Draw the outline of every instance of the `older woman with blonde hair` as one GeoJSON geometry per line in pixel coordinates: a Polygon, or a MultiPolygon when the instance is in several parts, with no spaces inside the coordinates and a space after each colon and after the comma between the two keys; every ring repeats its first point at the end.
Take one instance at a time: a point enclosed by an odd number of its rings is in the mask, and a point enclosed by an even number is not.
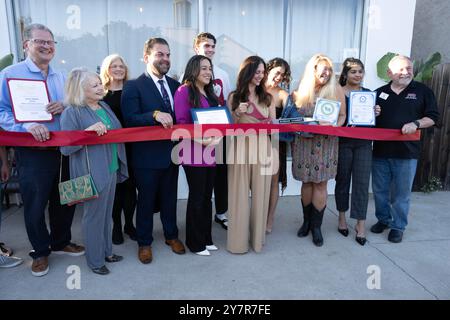
{"type": "MultiPolygon", "coordinates": [[[[124,144],[97,144],[87,146],[69,146],[61,147],[61,153],[69,157],[71,179],[86,175],[91,174],[98,193],[98,198],[92,199],[83,203],[82,229],[86,247],[86,257],[88,265],[95,273],[104,275],[110,272],[104,262],[118,262],[123,258],[112,253],[111,226],[111,214],[113,207],[116,182],[123,182],[128,176],[124,144]]],[[[95,131],[99,136],[107,134],[108,130],[121,128],[120,122],[108,106],[103,101],[104,91],[100,78],[97,74],[82,68],[78,68],[71,71],[66,82],[65,109],[61,118],[61,130],[76,130],[95,131]]]]}
{"type": "MultiPolygon", "coordinates": [[[[112,238],[113,244],[118,245],[123,243],[124,239],[122,231],[122,210],[125,218],[123,230],[132,240],[136,240],[136,229],[133,222],[133,219],[137,201],[136,185],[132,171],[129,169],[129,179],[122,183],[117,184],[113,210],[112,214],[113,220],[112,238]]],[[[123,119],[121,109],[121,99],[123,86],[129,77],[128,67],[123,57],[117,54],[112,54],[103,59],[100,74],[103,86],[106,91],[106,94],[103,100],[107,103],[118,119],[123,127],[123,119]]],[[[126,149],[127,159],[130,159],[131,150],[129,144],[125,144],[126,149]]]]}
{"type": "MultiPolygon", "coordinates": [[[[292,144],[292,170],[294,178],[302,182],[301,193],[304,221],[297,235],[301,237],[306,237],[311,229],[314,245],[323,246],[323,238],[320,230],[327,201],[327,182],[336,176],[338,157],[338,137],[323,135],[315,135],[311,137],[304,137],[297,135],[292,144]]],[[[298,89],[288,99],[287,106],[295,105],[299,114],[305,117],[312,117],[314,112],[316,99],[321,98],[336,100],[341,103],[337,125],[342,126],[346,117],[346,108],[345,97],[341,88],[336,82],[332,60],[323,54],[316,54],[307,63],[304,74],[298,89]]],[[[320,125],[331,125],[321,121],[320,125]]]]}

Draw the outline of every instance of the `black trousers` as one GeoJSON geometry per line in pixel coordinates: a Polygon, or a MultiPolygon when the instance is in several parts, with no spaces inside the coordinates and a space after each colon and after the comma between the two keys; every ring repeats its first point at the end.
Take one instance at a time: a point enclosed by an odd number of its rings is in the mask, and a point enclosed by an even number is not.
{"type": "Polygon", "coordinates": [[[370,176],[372,159],[372,141],[359,139],[343,138],[339,138],[339,152],[335,191],[335,195],[336,207],[339,212],[346,212],[349,208],[349,198],[350,184],[352,184],[351,206],[350,217],[359,220],[365,220],[366,218],[368,203],[368,193],[370,176]]]}
{"type": "MultiPolygon", "coordinates": [[[[61,156],[59,150],[44,150],[28,148],[16,148],[16,156],[19,178],[20,190],[24,205],[24,212],[25,224],[29,240],[34,250],[29,255],[34,259],[49,255],[52,250],[57,251],[61,250],[71,242],[71,226],[75,210],[75,206],[60,205],[60,200],[58,187],[60,170],[61,156]],[[48,203],[50,234],[48,231],[45,219],[45,210],[48,203]]],[[[62,181],[70,180],[69,165],[69,157],[62,156],[62,181]]]]}
{"type": "MultiPolygon", "coordinates": [[[[214,190],[215,210],[216,214],[223,214],[227,212],[228,208],[228,183],[226,157],[226,138],[222,139],[223,147],[220,149],[222,153],[216,151],[216,160],[221,159],[220,163],[216,164],[216,170],[214,184],[214,190]]],[[[216,150],[218,150],[221,146],[220,144],[216,150]]]]}
{"type": "Polygon", "coordinates": [[[121,216],[123,211],[125,218],[125,226],[129,227],[133,226],[133,218],[136,207],[137,199],[136,186],[134,174],[129,166],[129,178],[125,181],[116,185],[116,188],[114,202],[113,211],[112,215],[114,224],[114,228],[122,229],[122,225],[121,216]]]}
{"type": "Polygon", "coordinates": [[[213,243],[211,234],[212,222],[212,201],[211,201],[216,169],[215,167],[203,167],[183,166],[186,176],[189,188],[189,192],[186,216],[186,246],[193,252],[199,252],[205,250],[207,245],[212,245],[213,243]]]}

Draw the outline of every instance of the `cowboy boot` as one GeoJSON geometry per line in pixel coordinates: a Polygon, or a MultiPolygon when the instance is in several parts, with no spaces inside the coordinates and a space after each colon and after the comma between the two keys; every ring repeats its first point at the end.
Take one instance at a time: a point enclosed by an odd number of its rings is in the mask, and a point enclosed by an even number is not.
{"type": "Polygon", "coordinates": [[[306,237],[308,234],[310,230],[311,224],[311,217],[313,205],[311,203],[306,206],[305,206],[302,201],[303,213],[303,223],[299,230],[298,231],[297,236],[300,237],[306,237]]]}
{"type": "Polygon", "coordinates": [[[314,245],[319,246],[319,247],[323,245],[323,239],[321,231],[321,227],[323,219],[323,217],[326,206],[321,210],[317,210],[314,206],[312,206],[311,223],[311,231],[314,245]]]}

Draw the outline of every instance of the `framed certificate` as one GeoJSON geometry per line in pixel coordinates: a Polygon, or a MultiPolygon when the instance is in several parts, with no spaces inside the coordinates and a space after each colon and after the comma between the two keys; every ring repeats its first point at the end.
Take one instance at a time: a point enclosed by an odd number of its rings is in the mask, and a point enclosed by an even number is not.
{"type": "Polygon", "coordinates": [[[374,107],[376,103],[376,92],[368,91],[352,91],[349,95],[348,118],[348,125],[367,126],[375,126],[375,112],[374,107]]]}
{"type": "Polygon", "coordinates": [[[228,108],[224,107],[211,107],[207,108],[191,108],[191,114],[194,124],[232,124],[232,118],[228,108]]]}
{"type": "Polygon", "coordinates": [[[15,79],[11,78],[7,80],[13,111],[16,122],[46,122],[54,120],[52,114],[47,112],[46,108],[50,101],[48,90],[45,80],[15,79]]]}
{"type": "Polygon", "coordinates": [[[313,118],[316,121],[324,121],[329,122],[333,125],[337,125],[337,122],[339,114],[341,104],[339,101],[331,100],[320,98],[318,98],[316,102],[313,118]]]}

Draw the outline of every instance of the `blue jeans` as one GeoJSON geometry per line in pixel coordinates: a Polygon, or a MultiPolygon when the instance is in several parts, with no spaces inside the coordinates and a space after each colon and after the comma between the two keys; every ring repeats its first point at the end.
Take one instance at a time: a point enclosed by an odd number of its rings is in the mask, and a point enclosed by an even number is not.
{"type": "Polygon", "coordinates": [[[417,165],[417,159],[397,159],[373,158],[372,167],[372,186],[375,203],[375,215],[380,222],[387,225],[392,229],[404,231],[408,222],[407,218],[409,210],[411,191],[417,165]]]}

